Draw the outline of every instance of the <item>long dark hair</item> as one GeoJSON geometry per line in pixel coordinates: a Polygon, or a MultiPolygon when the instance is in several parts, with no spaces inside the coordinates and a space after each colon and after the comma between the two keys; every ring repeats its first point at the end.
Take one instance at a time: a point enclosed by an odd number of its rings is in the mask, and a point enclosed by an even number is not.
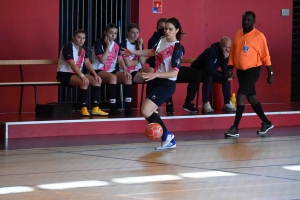
{"type": "MultiPolygon", "coordinates": [[[[79,29],[75,31],[73,35],[72,42],[74,38],[74,36],[75,38],[77,34],[82,33],[86,35],[85,31],[81,29],[79,29]]],[[[82,47],[81,46],[79,47],[78,56],[80,56],[82,52],[82,47]]]]}
{"type": "Polygon", "coordinates": [[[179,29],[179,30],[176,35],[176,39],[179,41],[181,41],[181,39],[182,35],[186,34],[182,32],[182,28],[178,19],[173,17],[168,19],[167,19],[165,23],[172,23],[174,25],[175,29],[179,29]]]}
{"type": "Polygon", "coordinates": [[[112,28],[116,28],[118,31],[118,27],[113,23],[108,24],[105,28],[104,31],[104,32],[101,39],[100,39],[103,46],[104,51],[106,48],[106,44],[104,40],[105,36],[105,34],[108,30],[112,28]]]}
{"type": "MultiPolygon", "coordinates": [[[[140,29],[138,25],[134,23],[130,23],[132,24],[129,24],[127,28],[127,32],[130,32],[131,29],[134,28],[138,29],[140,32],[140,29]]],[[[139,48],[138,41],[137,39],[135,42],[135,46],[136,50],[141,50],[139,48]]]]}

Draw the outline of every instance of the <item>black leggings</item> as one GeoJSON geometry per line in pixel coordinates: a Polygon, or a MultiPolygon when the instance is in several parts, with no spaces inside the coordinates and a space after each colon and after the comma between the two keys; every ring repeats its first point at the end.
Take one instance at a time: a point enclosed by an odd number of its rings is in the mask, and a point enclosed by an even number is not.
{"type": "Polygon", "coordinates": [[[195,69],[191,67],[181,66],[180,68],[176,82],[177,83],[188,83],[187,89],[187,93],[185,101],[185,103],[190,103],[193,101],[196,94],[199,88],[200,82],[202,77],[202,73],[198,70],[195,69]]]}

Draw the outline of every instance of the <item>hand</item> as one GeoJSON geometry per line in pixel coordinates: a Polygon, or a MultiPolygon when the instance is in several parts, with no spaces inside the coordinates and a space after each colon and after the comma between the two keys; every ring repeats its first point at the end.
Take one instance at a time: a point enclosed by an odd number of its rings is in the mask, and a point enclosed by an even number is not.
{"type": "Polygon", "coordinates": [[[228,77],[232,77],[233,75],[233,70],[232,69],[228,69],[227,71],[227,75],[228,77]]]}
{"type": "Polygon", "coordinates": [[[107,45],[109,47],[111,45],[111,41],[109,40],[107,36],[105,36],[104,41],[107,45]]]}
{"type": "Polygon", "coordinates": [[[140,38],[139,37],[138,42],[139,47],[142,47],[143,41],[143,40],[144,39],[140,38]]]}
{"type": "Polygon", "coordinates": [[[234,79],[236,77],[232,75],[233,76],[229,76],[227,81],[229,82],[230,81],[234,79]]]}
{"type": "Polygon", "coordinates": [[[95,80],[96,80],[101,86],[102,80],[98,75],[94,75],[95,80]]]}
{"type": "Polygon", "coordinates": [[[267,84],[271,84],[274,80],[274,76],[275,75],[272,74],[268,75],[267,82],[267,84]]]}
{"type": "Polygon", "coordinates": [[[131,80],[132,79],[132,75],[126,71],[124,71],[124,76],[128,79],[126,80],[131,80]]]}
{"type": "Polygon", "coordinates": [[[125,55],[129,56],[133,55],[131,51],[127,49],[122,47],[121,49],[123,49],[119,52],[123,55],[125,55]]]}
{"type": "Polygon", "coordinates": [[[89,81],[87,77],[86,76],[82,76],[82,78],[81,76],[82,82],[84,86],[84,87],[88,87],[89,83],[89,81]]]}
{"type": "Polygon", "coordinates": [[[225,59],[229,57],[230,53],[226,51],[223,51],[223,54],[225,59]]]}
{"type": "Polygon", "coordinates": [[[152,80],[156,78],[156,73],[147,72],[149,73],[142,72],[142,76],[143,78],[146,82],[152,80]]]}

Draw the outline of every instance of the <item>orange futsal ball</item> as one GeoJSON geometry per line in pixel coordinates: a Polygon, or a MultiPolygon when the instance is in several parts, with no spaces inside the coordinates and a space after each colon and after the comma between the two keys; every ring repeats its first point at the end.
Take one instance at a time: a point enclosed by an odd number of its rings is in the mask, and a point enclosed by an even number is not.
{"type": "Polygon", "coordinates": [[[147,127],[145,132],[147,137],[151,140],[155,141],[160,140],[163,133],[163,130],[160,124],[156,123],[149,123],[147,127]]]}

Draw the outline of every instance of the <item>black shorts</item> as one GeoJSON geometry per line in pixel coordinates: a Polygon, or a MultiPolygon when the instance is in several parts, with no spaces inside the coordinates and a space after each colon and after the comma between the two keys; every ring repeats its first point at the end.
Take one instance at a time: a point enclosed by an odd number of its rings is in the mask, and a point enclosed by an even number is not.
{"type": "Polygon", "coordinates": [[[254,67],[246,70],[237,70],[237,76],[239,84],[238,93],[238,94],[242,94],[248,96],[246,97],[256,95],[255,85],[259,78],[261,69],[261,66],[258,67],[254,67]]]}
{"type": "Polygon", "coordinates": [[[70,80],[73,75],[75,75],[74,73],[66,72],[59,72],[58,70],[56,78],[60,83],[61,81],[61,84],[65,86],[69,86],[70,84],[70,80]]]}
{"type": "Polygon", "coordinates": [[[134,71],[130,73],[132,77],[132,81],[133,80],[135,76],[140,70],[138,71],[134,71]]]}
{"type": "Polygon", "coordinates": [[[168,79],[165,79],[155,78],[151,83],[149,91],[151,91],[150,94],[147,95],[147,98],[151,100],[153,102],[158,106],[162,105],[162,104],[174,94],[176,87],[176,82],[168,79]]]}
{"type": "MultiPolygon", "coordinates": [[[[107,72],[110,73],[115,74],[119,71],[115,70],[111,72],[107,72]]],[[[100,72],[105,70],[95,70],[95,72],[98,74],[100,72]]]]}

